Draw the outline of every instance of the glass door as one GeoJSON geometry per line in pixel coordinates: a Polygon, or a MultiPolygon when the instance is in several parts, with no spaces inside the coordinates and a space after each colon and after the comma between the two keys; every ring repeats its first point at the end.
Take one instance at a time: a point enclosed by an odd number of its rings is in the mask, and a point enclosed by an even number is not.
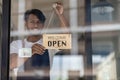
{"type": "MultiPolygon", "coordinates": [[[[4,8],[3,12],[4,12],[3,25],[6,26],[6,30],[4,26],[2,32],[6,34],[6,36],[4,36],[2,41],[4,45],[1,47],[5,48],[2,53],[3,54],[2,58],[4,58],[2,62],[2,63],[6,63],[4,68],[2,69],[4,73],[6,73],[2,77],[2,79],[8,79],[7,75],[9,75],[9,79],[12,80],[24,80],[24,79],[28,80],[32,79],[33,80],[64,80],[79,79],[92,80],[92,67],[91,38],[91,32],[87,32],[84,28],[86,26],[91,24],[90,13],[91,15],[90,8],[90,0],[89,1],[81,0],[69,0],[71,1],[61,0],[63,1],[58,0],[42,1],[38,0],[32,1],[34,0],[12,0],[10,1],[6,0],[7,3],[3,2],[4,8]],[[61,48],[63,49],[49,49],[43,45],[43,34],[59,34],[63,35],[64,34],[71,35],[71,42],[67,43],[71,45],[71,48],[67,49],[61,48]],[[8,7],[5,6],[10,6],[10,10],[8,7]],[[10,33],[9,35],[9,31],[10,29],[10,33]],[[9,64],[9,69],[8,67],[9,64]]],[[[60,46],[62,42],[62,46],[66,45],[67,44],[63,42],[65,41],[59,41],[58,38],[56,43],[55,41],[50,45],[57,44],[56,46],[60,46]]],[[[61,40],[62,37],[61,37],[56,36],[61,40]]],[[[54,40],[56,37],[55,35],[54,40]]]]}
{"type": "Polygon", "coordinates": [[[86,32],[86,31],[81,28],[83,28],[87,25],[91,25],[90,16],[90,1],[80,0],[68,0],[70,1],[62,0],[51,0],[47,1],[35,0],[36,1],[30,0],[11,0],[11,13],[10,42],[10,68],[9,73],[10,73],[9,77],[12,79],[20,79],[22,80],[26,79],[31,80],[29,79],[42,80],[70,80],[81,79],[92,80],[92,55],[91,32],[86,32]],[[65,40],[65,38],[64,34],[67,35],[71,36],[71,41],[67,43],[70,39],[65,40]],[[72,47],[70,48],[65,47],[68,45],[72,47]],[[43,42],[48,40],[45,39],[47,39],[51,40],[47,42],[43,42]],[[48,46],[44,45],[44,43],[48,44],[48,46]],[[59,36],[60,33],[63,36],[59,36]],[[87,74],[88,72],[89,70],[89,75],[87,74]],[[44,36],[47,35],[46,37],[44,36]],[[47,50],[48,52],[45,51],[47,50]]]}

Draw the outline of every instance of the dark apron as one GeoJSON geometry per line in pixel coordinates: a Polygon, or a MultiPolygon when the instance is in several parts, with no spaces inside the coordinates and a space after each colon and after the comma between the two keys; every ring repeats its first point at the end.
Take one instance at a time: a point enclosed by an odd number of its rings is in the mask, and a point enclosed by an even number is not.
{"type": "Polygon", "coordinates": [[[18,74],[17,80],[50,80],[50,74],[49,76],[50,72],[49,74],[50,69],[50,65],[49,56],[48,50],[46,50],[44,54],[40,55],[39,54],[35,54],[24,63],[24,68],[25,72],[28,72],[32,73],[32,71],[37,70],[39,74],[39,71],[43,71],[45,75],[36,74],[35,76],[20,76],[18,76],[22,74],[23,75],[24,73],[24,72],[20,73],[19,71],[18,74]]]}

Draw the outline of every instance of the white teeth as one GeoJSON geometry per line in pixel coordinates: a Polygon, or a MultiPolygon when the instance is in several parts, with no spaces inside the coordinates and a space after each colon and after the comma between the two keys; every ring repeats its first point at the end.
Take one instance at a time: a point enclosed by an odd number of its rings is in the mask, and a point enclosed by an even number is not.
{"type": "Polygon", "coordinates": [[[33,29],[33,31],[38,31],[38,29],[33,29]]]}

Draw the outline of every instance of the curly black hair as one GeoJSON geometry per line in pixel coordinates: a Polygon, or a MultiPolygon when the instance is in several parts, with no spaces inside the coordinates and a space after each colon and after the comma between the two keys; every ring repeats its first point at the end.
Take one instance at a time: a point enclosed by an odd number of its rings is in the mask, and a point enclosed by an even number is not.
{"type": "Polygon", "coordinates": [[[27,10],[24,15],[24,20],[27,21],[30,14],[32,14],[36,15],[39,20],[44,24],[46,19],[45,15],[43,14],[41,10],[37,9],[30,9],[32,10],[27,10]]]}

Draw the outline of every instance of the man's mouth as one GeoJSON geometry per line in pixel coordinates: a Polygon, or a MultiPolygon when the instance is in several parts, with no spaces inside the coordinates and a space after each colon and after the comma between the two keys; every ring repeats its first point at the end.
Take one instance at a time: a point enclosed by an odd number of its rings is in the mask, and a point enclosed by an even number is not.
{"type": "Polygon", "coordinates": [[[41,29],[33,29],[33,31],[37,31],[41,29]]]}

